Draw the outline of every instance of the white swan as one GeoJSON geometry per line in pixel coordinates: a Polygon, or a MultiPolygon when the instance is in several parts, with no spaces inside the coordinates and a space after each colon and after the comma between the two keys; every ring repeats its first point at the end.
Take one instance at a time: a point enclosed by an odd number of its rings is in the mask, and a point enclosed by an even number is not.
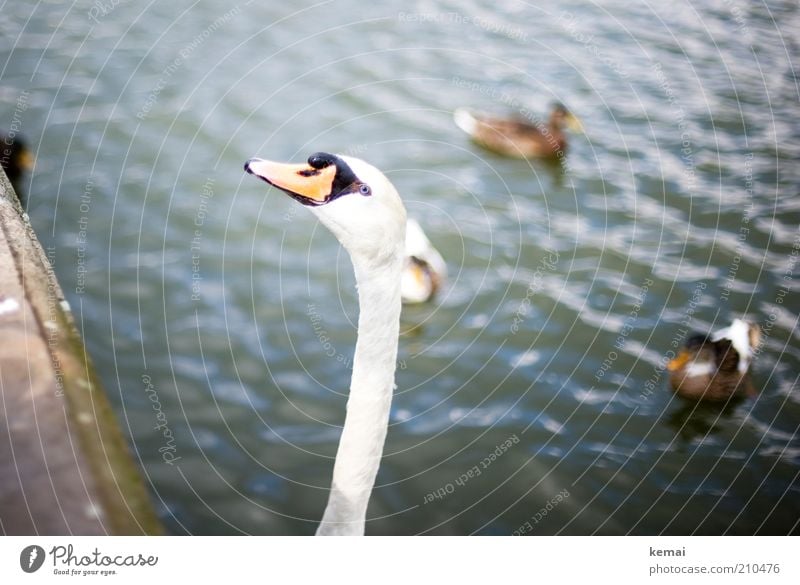
{"type": "Polygon", "coordinates": [[[419,224],[410,217],[407,222],[405,249],[406,258],[401,281],[401,298],[404,303],[422,303],[428,301],[435,295],[447,273],[447,268],[444,260],[439,252],[433,246],[419,224]]]}
{"type": "Polygon", "coordinates": [[[367,505],[376,477],[386,436],[395,375],[401,306],[400,283],[404,260],[406,212],[398,193],[385,176],[374,167],[358,159],[325,153],[316,153],[309,157],[308,164],[290,165],[253,158],[245,164],[245,170],[282,190],[309,208],[336,237],[349,253],[355,271],[359,302],[358,333],[346,416],[334,465],[332,485],[327,506],[316,535],[363,535],[367,505]]]}

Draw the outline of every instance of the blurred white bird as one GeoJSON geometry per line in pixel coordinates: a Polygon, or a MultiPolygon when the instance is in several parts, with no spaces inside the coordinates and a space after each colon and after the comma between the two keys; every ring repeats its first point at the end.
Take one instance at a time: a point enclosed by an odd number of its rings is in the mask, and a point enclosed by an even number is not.
{"type": "Polygon", "coordinates": [[[407,224],[405,247],[406,258],[401,281],[401,295],[403,303],[409,304],[426,302],[436,294],[447,274],[446,264],[440,253],[435,249],[417,221],[409,217],[407,224]]]}

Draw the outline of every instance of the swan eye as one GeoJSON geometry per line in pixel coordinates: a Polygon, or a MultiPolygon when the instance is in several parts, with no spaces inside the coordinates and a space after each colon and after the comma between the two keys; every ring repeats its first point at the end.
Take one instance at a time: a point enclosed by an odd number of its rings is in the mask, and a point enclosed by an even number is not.
{"type": "Polygon", "coordinates": [[[364,184],[361,184],[359,188],[359,193],[364,196],[368,196],[371,195],[371,189],[368,185],[364,184]]]}

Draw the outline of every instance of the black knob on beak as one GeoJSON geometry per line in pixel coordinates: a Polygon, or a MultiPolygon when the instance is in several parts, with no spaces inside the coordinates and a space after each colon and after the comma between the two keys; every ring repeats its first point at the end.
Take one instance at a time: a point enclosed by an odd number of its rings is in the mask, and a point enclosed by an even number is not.
{"type": "Polygon", "coordinates": [[[337,158],[335,155],[323,152],[319,152],[311,155],[308,159],[308,163],[312,168],[317,169],[322,169],[327,167],[336,163],[337,158]]]}

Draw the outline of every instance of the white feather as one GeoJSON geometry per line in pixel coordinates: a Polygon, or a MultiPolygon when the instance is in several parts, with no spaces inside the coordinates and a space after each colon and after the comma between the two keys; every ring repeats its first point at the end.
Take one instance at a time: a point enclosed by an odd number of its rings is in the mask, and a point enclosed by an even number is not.
{"type": "Polygon", "coordinates": [[[694,377],[710,375],[716,370],[715,364],[708,362],[694,362],[694,361],[688,365],[685,370],[685,375],[688,377],[694,377]]]}
{"type": "Polygon", "coordinates": [[[743,374],[748,370],[753,352],[750,343],[750,323],[740,319],[734,319],[731,325],[714,333],[711,340],[715,342],[723,339],[727,339],[731,341],[733,347],[739,355],[738,371],[743,374]]]}
{"type": "Polygon", "coordinates": [[[430,300],[436,291],[437,281],[441,282],[446,277],[447,271],[446,263],[440,253],[435,249],[419,224],[416,220],[409,218],[407,222],[405,242],[405,263],[403,271],[401,287],[401,295],[404,303],[422,303],[430,300]],[[411,256],[425,262],[426,266],[421,267],[411,260],[411,256]]]}
{"type": "Polygon", "coordinates": [[[457,126],[470,135],[474,134],[477,128],[478,122],[476,118],[467,110],[463,108],[459,108],[454,111],[453,117],[457,126]]]}
{"type": "Polygon", "coordinates": [[[432,270],[444,278],[447,273],[447,267],[443,258],[430,241],[417,221],[410,217],[407,221],[405,247],[405,252],[406,256],[414,256],[428,263],[432,270]]]}
{"type": "Polygon", "coordinates": [[[8,313],[16,312],[20,306],[17,300],[13,298],[6,298],[0,302],[0,315],[8,313]]]}

